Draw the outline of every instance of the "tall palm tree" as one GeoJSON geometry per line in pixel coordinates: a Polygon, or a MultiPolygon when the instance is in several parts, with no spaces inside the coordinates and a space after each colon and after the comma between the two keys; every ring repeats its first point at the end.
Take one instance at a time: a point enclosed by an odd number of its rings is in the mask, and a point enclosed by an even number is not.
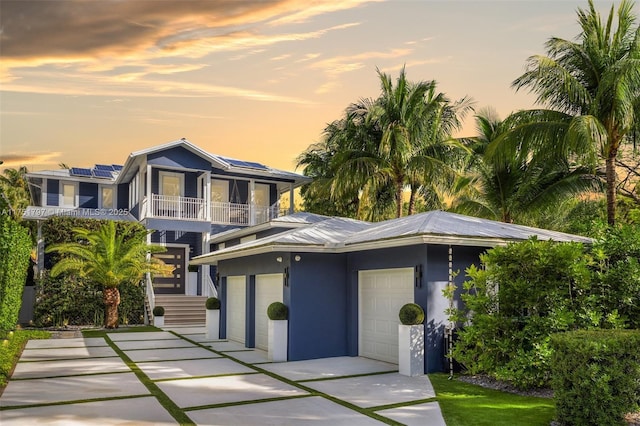
{"type": "MultiPolygon", "coordinates": [[[[443,93],[436,93],[436,81],[422,81],[415,83],[408,81],[403,67],[394,86],[390,76],[378,70],[381,86],[381,95],[374,101],[369,100],[361,102],[348,110],[342,135],[343,144],[335,157],[335,174],[332,185],[332,193],[339,196],[357,187],[364,195],[378,196],[392,189],[396,217],[401,217],[403,210],[403,196],[406,187],[411,190],[409,208],[409,214],[413,213],[415,196],[423,184],[451,174],[452,170],[447,161],[452,157],[446,154],[455,149],[455,142],[450,137],[450,130],[460,126],[459,114],[470,108],[470,103],[466,99],[452,105],[443,93]]],[[[375,200],[370,200],[367,204],[380,204],[375,200]]]]}
{"type": "Polygon", "coordinates": [[[640,101],[640,28],[633,13],[634,3],[628,0],[622,0],[617,11],[617,27],[613,25],[615,13],[613,5],[604,24],[595,8],[593,0],[589,0],[589,10],[578,9],[578,20],[581,27],[581,32],[576,42],[554,37],[546,42],[547,56],[539,55],[528,58],[526,72],[512,83],[516,90],[527,87],[537,95],[537,102],[550,108],[521,112],[521,116],[528,116],[525,124],[503,139],[506,145],[513,144],[513,139],[544,148],[540,151],[554,152],[564,157],[576,152],[592,162],[603,157],[605,164],[607,208],[608,223],[614,224],[616,208],[616,160],[621,144],[637,126],[640,101]],[[528,120],[534,117],[539,119],[535,121],[528,120]]]}
{"type": "Polygon", "coordinates": [[[451,210],[510,223],[527,215],[571,197],[598,189],[598,181],[590,172],[589,168],[569,164],[565,159],[549,158],[542,159],[530,150],[531,146],[521,145],[507,160],[486,155],[487,149],[515,126],[521,125],[521,118],[517,114],[501,121],[493,110],[485,109],[476,114],[477,137],[465,139],[465,143],[471,152],[467,174],[456,182],[457,197],[452,204],[451,210]]]}
{"type": "Polygon", "coordinates": [[[46,252],[54,252],[64,255],[51,269],[51,276],[55,277],[63,273],[77,273],[80,277],[103,286],[103,297],[105,305],[105,328],[118,328],[118,306],[120,302],[120,295],[118,286],[124,282],[135,282],[141,280],[145,273],[156,273],[162,275],[170,275],[173,269],[160,260],[148,254],[165,251],[164,247],[147,245],[143,234],[131,236],[116,233],[115,222],[109,221],[94,232],[80,227],[73,230],[80,242],[71,242],[51,245],[46,252]]]}
{"type": "Polygon", "coordinates": [[[21,221],[21,213],[30,203],[31,198],[27,181],[25,175],[29,172],[25,166],[17,168],[8,168],[4,170],[0,176],[0,196],[1,200],[0,204],[7,204],[6,208],[10,210],[11,214],[17,221],[21,221]]]}

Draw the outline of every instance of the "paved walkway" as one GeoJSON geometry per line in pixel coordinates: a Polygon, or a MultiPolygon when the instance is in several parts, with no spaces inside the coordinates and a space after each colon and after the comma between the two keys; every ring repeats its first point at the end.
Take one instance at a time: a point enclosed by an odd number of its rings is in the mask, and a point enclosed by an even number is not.
{"type": "Polygon", "coordinates": [[[343,357],[282,363],[269,363],[265,351],[245,348],[235,342],[206,340],[203,327],[174,327],[155,332],[109,333],[107,338],[78,338],[29,341],[9,383],[0,399],[0,421],[1,425],[174,425],[178,423],[204,425],[343,425],[347,426],[394,424],[445,426],[432,386],[426,376],[409,378],[398,374],[396,365],[357,357],[343,357]]]}

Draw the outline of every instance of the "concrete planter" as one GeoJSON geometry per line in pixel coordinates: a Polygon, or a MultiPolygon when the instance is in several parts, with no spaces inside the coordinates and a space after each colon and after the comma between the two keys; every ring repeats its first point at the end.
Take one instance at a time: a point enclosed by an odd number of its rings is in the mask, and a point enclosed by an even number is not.
{"type": "Polygon", "coordinates": [[[414,325],[405,325],[399,324],[399,373],[406,376],[417,376],[424,375],[424,348],[425,344],[424,337],[424,324],[414,325]]]}
{"type": "Polygon", "coordinates": [[[206,309],[206,338],[210,340],[219,340],[220,309],[206,309]]]}
{"type": "Polygon", "coordinates": [[[286,362],[288,359],[288,320],[268,320],[268,360],[276,362],[286,362]]]}
{"type": "Polygon", "coordinates": [[[197,295],[197,294],[198,272],[188,272],[187,276],[187,280],[185,294],[188,295],[197,295]]]}
{"type": "Polygon", "coordinates": [[[164,325],[164,315],[160,316],[154,316],[153,320],[154,324],[154,326],[159,327],[163,327],[164,325]]]}

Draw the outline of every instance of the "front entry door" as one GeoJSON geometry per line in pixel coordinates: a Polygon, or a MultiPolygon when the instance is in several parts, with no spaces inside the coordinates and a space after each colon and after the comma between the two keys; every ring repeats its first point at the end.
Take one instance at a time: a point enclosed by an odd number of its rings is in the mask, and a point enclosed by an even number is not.
{"type": "Polygon", "coordinates": [[[185,265],[185,247],[168,247],[166,252],[153,254],[153,256],[161,260],[166,264],[174,267],[173,275],[165,277],[157,276],[153,277],[153,282],[154,292],[157,294],[185,294],[185,284],[186,280],[185,265]]]}

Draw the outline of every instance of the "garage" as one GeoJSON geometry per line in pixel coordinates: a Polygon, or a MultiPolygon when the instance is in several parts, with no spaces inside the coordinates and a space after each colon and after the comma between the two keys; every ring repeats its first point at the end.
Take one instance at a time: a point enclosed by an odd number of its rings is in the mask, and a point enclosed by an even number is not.
{"type": "Polygon", "coordinates": [[[399,310],[404,304],[414,302],[413,268],[396,268],[392,269],[370,270],[359,271],[358,275],[359,319],[358,341],[359,345],[359,355],[365,357],[397,364],[398,360],[398,326],[400,322],[398,316],[399,310]]]}
{"type": "Polygon", "coordinates": [[[246,280],[245,276],[227,276],[226,295],[226,313],[227,335],[227,339],[245,344],[246,304],[246,280]]]}
{"type": "Polygon", "coordinates": [[[268,350],[268,324],[267,309],[270,304],[277,301],[283,302],[283,275],[279,273],[277,274],[272,274],[256,275],[255,284],[255,347],[261,349],[268,350]]]}

